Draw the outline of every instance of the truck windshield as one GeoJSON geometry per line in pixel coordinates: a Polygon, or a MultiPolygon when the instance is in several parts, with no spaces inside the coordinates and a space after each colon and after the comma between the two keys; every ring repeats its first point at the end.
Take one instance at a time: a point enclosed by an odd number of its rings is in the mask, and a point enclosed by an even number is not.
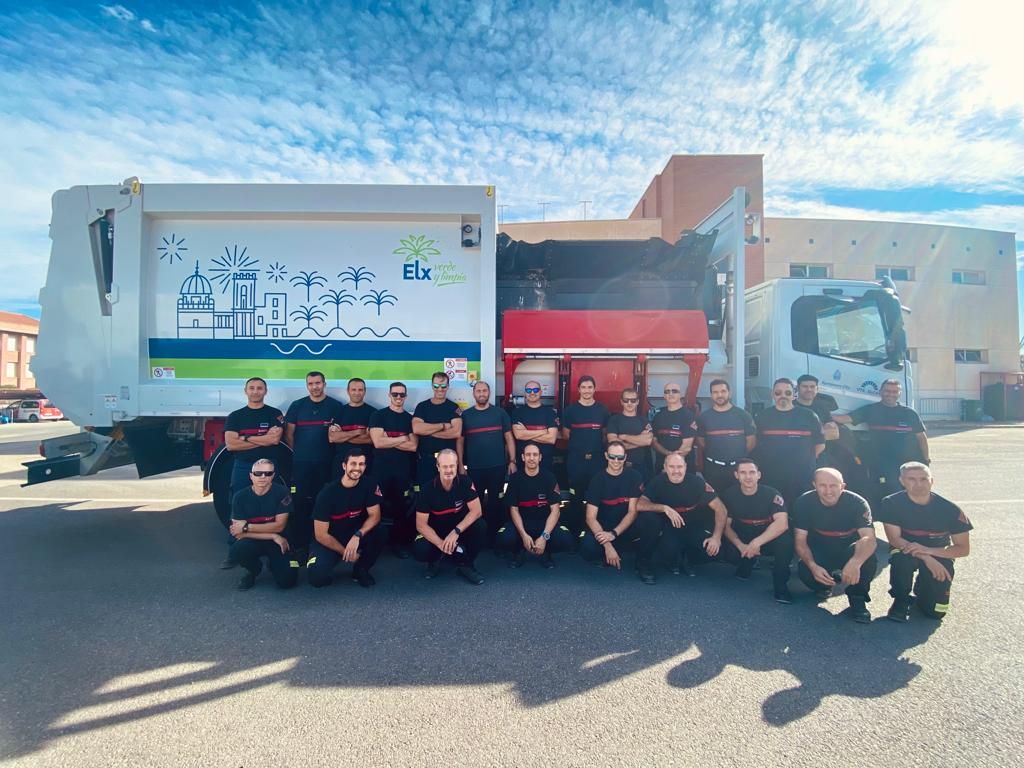
{"type": "Polygon", "coordinates": [[[809,354],[828,357],[875,366],[883,364],[890,360],[892,351],[891,333],[876,297],[869,297],[853,300],[827,296],[803,296],[794,303],[791,314],[793,346],[795,350],[809,354]]]}

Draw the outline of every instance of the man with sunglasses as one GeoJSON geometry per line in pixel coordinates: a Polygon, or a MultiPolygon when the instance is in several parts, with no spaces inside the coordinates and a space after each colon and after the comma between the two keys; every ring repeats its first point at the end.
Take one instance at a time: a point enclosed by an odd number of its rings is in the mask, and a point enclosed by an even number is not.
{"type": "Polygon", "coordinates": [[[432,579],[438,575],[441,557],[449,557],[457,564],[457,574],[472,585],[481,585],[484,580],[474,566],[475,559],[485,543],[484,525],[479,522],[482,512],[479,498],[471,479],[459,472],[458,456],[455,450],[444,448],[438,454],[436,475],[426,481],[416,498],[416,527],[418,535],[414,545],[414,553],[417,560],[428,563],[425,578],[432,579]]]}
{"type": "Polygon", "coordinates": [[[608,408],[595,400],[596,382],[592,376],[584,375],[578,379],[578,401],[566,407],[562,415],[562,437],[567,440],[567,475],[569,483],[571,498],[566,524],[576,535],[583,530],[585,497],[591,480],[602,468],[599,463],[603,458],[604,432],[609,416],[608,408]]]}
{"type": "Polygon", "coordinates": [[[234,540],[229,549],[229,562],[242,566],[246,572],[236,586],[240,590],[251,590],[262,568],[261,558],[266,557],[275,582],[279,588],[292,588],[297,582],[299,563],[289,552],[289,543],[283,535],[292,506],[292,498],[283,484],[274,482],[275,465],[269,458],[259,458],[250,466],[250,486],[239,490],[232,498],[229,531],[234,540]]]}
{"type": "Polygon", "coordinates": [[[411,491],[418,440],[412,429],[412,417],[405,409],[407,386],[401,382],[392,382],[389,388],[389,406],[378,410],[369,416],[369,433],[375,449],[375,476],[381,492],[383,517],[390,522],[390,543],[396,555],[403,559],[410,557],[410,548],[415,535],[415,529],[411,506],[411,491]]]}
{"type": "Polygon", "coordinates": [[[366,458],[359,447],[352,447],[342,466],[343,473],[340,480],[329,483],[318,494],[314,510],[314,537],[307,566],[307,579],[313,587],[327,586],[332,582],[334,569],[340,561],[353,564],[352,579],[365,589],[376,584],[370,571],[380,553],[383,543],[379,524],[381,517],[381,494],[377,483],[366,475],[366,458]]]}
{"type": "Polygon", "coordinates": [[[554,448],[558,435],[559,419],[553,407],[543,405],[541,401],[542,393],[541,384],[533,379],[525,383],[525,404],[515,408],[511,415],[513,435],[516,441],[516,451],[520,469],[522,469],[522,453],[528,441],[535,443],[541,448],[541,468],[554,472],[553,462],[554,448]]]}
{"type": "Polygon", "coordinates": [[[621,551],[634,545],[636,538],[635,532],[630,529],[637,516],[637,502],[641,495],[642,481],[637,471],[626,467],[626,447],[621,441],[609,442],[605,455],[607,467],[593,477],[586,495],[586,530],[581,536],[580,554],[586,561],[593,562],[603,561],[607,565],[621,570],[621,551]]]}
{"type": "Polygon", "coordinates": [[[610,415],[607,428],[607,441],[621,441],[627,448],[627,467],[638,471],[645,482],[654,473],[650,447],[653,442],[653,428],[648,419],[638,413],[640,398],[636,389],[623,389],[620,398],[622,413],[610,415]]]}
{"type": "Polygon", "coordinates": [[[414,434],[419,438],[416,481],[419,488],[424,487],[429,480],[437,474],[437,456],[442,450],[450,449],[455,453],[458,438],[462,435],[462,409],[454,402],[447,399],[449,384],[448,376],[443,372],[436,372],[431,376],[432,397],[419,403],[414,410],[412,422],[414,434]]]}
{"type": "Polygon", "coordinates": [[[781,493],[788,509],[792,509],[797,499],[811,488],[818,456],[824,451],[825,443],[821,423],[816,414],[809,408],[796,408],[794,404],[795,386],[789,378],[780,378],[773,383],[774,407],[764,409],[755,415],[757,445],[754,456],[762,473],[764,482],[781,493]]]}
{"type": "Polygon", "coordinates": [[[504,506],[500,498],[508,474],[516,472],[515,443],[511,430],[511,420],[507,411],[490,403],[490,388],[487,382],[479,381],[474,384],[472,391],[475,403],[473,407],[462,411],[463,431],[457,442],[460,468],[465,466],[482,499],[489,545],[493,546],[499,529],[505,523],[504,506]]]}
{"type": "Polygon", "coordinates": [[[716,557],[719,553],[727,516],[727,511],[715,491],[699,473],[689,473],[685,458],[677,452],[665,457],[663,471],[646,484],[637,505],[639,512],[636,528],[639,537],[638,556],[639,577],[646,584],[655,584],[654,555],[661,538],[668,546],[673,572],[694,575],[689,565],[716,557]]]}
{"type": "Polygon", "coordinates": [[[369,434],[369,421],[375,409],[365,402],[366,384],[362,378],[355,377],[349,380],[346,387],[349,403],[340,406],[340,414],[329,430],[329,439],[334,448],[334,470],[331,477],[336,479],[341,477],[346,457],[356,449],[360,450],[366,458],[366,473],[372,473],[374,456],[372,440],[369,434]]]}
{"type": "Polygon", "coordinates": [[[753,419],[747,411],[732,404],[729,384],[724,379],[715,379],[710,384],[712,407],[701,412],[697,417],[697,444],[701,447],[704,459],[703,476],[719,494],[737,483],[735,470],[739,459],[749,456],[753,452],[756,442],[756,429],[753,419]]]}
{"type": "Polygon", "coordinates": [[[655,416],[653,422],[654,438],[653,445],[655,452],[655,471],[661,472],[665,457],[672,453],[678,453],[685,457],[688,465],[693,468],[692,448],[697,432],[694,413],[682,403],[682,389],[677,382],[666,383],[663,391],[666,404],[655,416]]]}

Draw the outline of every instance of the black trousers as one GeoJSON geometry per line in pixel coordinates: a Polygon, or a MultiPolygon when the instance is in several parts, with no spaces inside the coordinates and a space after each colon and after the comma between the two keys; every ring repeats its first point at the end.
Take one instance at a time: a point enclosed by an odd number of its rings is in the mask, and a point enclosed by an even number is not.
{"type": "MultiPolygon", "coordinates": [[[[524,549],[522,539],[513,522],[510,520],[497,531],[496,546],[501,549],[517,554],[524,549]]],[[[573,544],[572,535],[566,526],[557,525],[550,533],[550,539],[547,543],[545,551],[549,553],[571,551],[573,544]]],[[[529,536],[534,539],[538,538],[543,531],[548,515],[522,516],[524,529],[529,536]]]]}
{"type": "MultiPolygon", "coordinates": [[[[786,588],[791,574],[791,564],[794,552],[793,534],[791,530],[786,530],[780,536],[761,547],[762,556],[770,555],[774,557],[773,570],[773,585],[776,592],[786,588]]],[[[723,540],[721,558],[737,566],[736,575],[745,578],[750,576],[758,558],[743,558],[736,546],[727,540],[723,540]]],[[[748,543],[762,531],[734,526],[735,531],[742,542],[748,543]]]]}
{"type": "Polygon", "coordinates": [[[562,523],[576,536],[585,529],[586,494],[591,480],[605,465],[602,453],[591,454],[589,460],[582,455],[567,455],[567,468],[570,493],[570,501],[563,515],[562,523]]]}
{"type": "Polygon", "coordinates": [[[293,462],[292,481],[294,489],[293,510],[289,515],[288,526],[286,535],[292,548],[307,550],[312,536],[312,514],[316,497],[320,491],[331,478],[330,460],[320,462],[293,462]]]}
{"type": "Polygon", "coordinates": [[[676,562],[682,560],[692,564],[705,562],[710,559],[704,550],[703,543],[713,532],[713,518],[706,514],[688,515],[684,516],[685,525],[679,528],[673,527],[667,516],[657,512],[640,512],[633,527],[638,538],[637,552],[638,564],[642,567],[653,567],[659,549],[669,561],[676,562]]]}
{"type": "Polygon", "coordinates": [[[480,469],[475,468],[468,469],[468,473],[481,499],[482,508],[488,531],[488,545],[493,546],[498,531],[506,523],[507,517],[501,497],[503,493],[508,470],[506,463],[496,467],[480,469]]]}
{"type": "Polygon", "coordinates": [[[715,490],[719,494],[731,487],[738,484],[735,474],[735,462],[726,466],[715,463],[709,459],[705,458],[704,465],[704,469],[702,473],[705,479],[715,490]]]}
{"type": "MultiPolygon", "coordinates": [[[[479,552],[484,548],[486,541],[486,524],[479,519],[463,531],[459,539],[459,546],[464,551],[452,553],[451,558],[457,565],[472,567],[479,552]]],[[[418,535],[413,545],[413,554],[415,559],[422,562],[435,562],[443,556],[442,551],[422,536],[418,535]]],[[[464,517],[459,514],[452,514],[443,516],[431,515],[429,519],[429,525],[441,539],[446,538],[464,517]]]]}
{"type": "MultiPolygon", "coordinates": [[[[854,545],[842,543],[835,544],[809,538],[809,545],[814,560],[831,573],[842,569],[853,554],[854,545]]],[[[846,587],[845,594],[852,599],[859,599],[870,603],[869,591],[871,582],[877,572],[877,560],[874,552],[862,566],[858,583],[846,587]]],[[[798,566],[798,576],[810,590],[817,591],[828,588],[816,581],[804,563],[800,562],[798,566]]]]}
{"type": "Polygon", "coordinates": [[[409,475],[393,474],[381,474],[376,477],[382,496],[382,521],[389,529],[388,538],[391,546],[410,546],[415,538],[415,519],[413,510],[412,487],[412,479],[409,475]]]}
{"type": "Polygon", "coordinates": [[[911,602],[911,590],[914,594],[913,601],[924,614],[933,618],[943,619],[949,608],[951,586],[954,574],[954,562],[949,559],[937,559],[950,575],[949,581],[940,582],[935,579],[921,560],[898,551],[892,551],[889,558],[890,570],[890,595],[897,601],[911,602]]]}
{"type": "MultiPolygon", "coordinates": [[[[334,569],[342,560],[342,555],[315,541],[311,542],[307,564],[307,580],[314,587],[328,586],[332,582],[334,569]]],[[[353,565],[353,573],[366,573],[372,568],[383,548],[386,535],[379,524],[363,536],[359,549],[359,558],[353,565]]],[[[364,520],[356,518],[346,522],[342,530],[338,530],[335,536],[342,545],[346,546],[350,538],[360,527],[364,520]]]]}
{"type": "Polygon", "coordinates": [[[281,588],[291,588],[297,584],[299,564],[290,553],[282,553],[280,548],[275,542],[267,540],[242,539],[232,542],[229,551],[229,559],[242,567],[255,576],[262,571],[261,557],[267,557],[270,570],[276,584],[281,588]]]}

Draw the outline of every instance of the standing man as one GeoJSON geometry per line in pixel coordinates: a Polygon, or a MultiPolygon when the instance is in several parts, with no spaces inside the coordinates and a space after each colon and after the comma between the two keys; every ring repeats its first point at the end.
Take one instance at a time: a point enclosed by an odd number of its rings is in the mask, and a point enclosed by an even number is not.
{"type": "Polygon", "coordinates": [[[515,408],[511,415],[513,435],[516,441],[516,454],[520,458],[527,442],[534,442],[540,447],[542,456],[542,466],[549,471],[554,472],[553,460],[554,456],[554,447],[557,441],[559,421],[556,411],[553,407],[542,405],[541,400],[542,387],[539,382],[532,380],[525,383],[525,404],[515,408]]]}
{"type": "Polygon", "coordinates": [[[372,413],[369,420],[369,431],[375,450],[375,475],[382,497],[381,507],[384,518],[390,521],[390,542],[397,556],[403,559],[408,558],[415,533],[415,528],[411,502],[411,493],[418,440],[412,429],[412,417],[404,408],[407,396],[407,386],[401,382],[392,382],[389,387],[389,406],[372,413]]]}
{"type": "Polygon", "coordinates": [[[641,493],[642,483],[639,473],[632,469],[625,468],[626,450],[625,445],[618,441],[610,442],[605,453],[606,468],[594,476],[587,491],[586,500],[586,531],[582,534],[580,552],[584,559],[594,563],[603,560],[605,564],[621,570],[621,551],[634,545],[637,537],[634,531],[627,533],[638,515],[637,503],[641,493]]]}
{"type": "Polygon", "coordinates": [[[832,414],[839,406],[831,395],[823,394],[818,391],[819,379],[811,374],[803,374],[797,378],[797,398],[795,405],[809,408],[816,414],[823,425],[833,420],[832,414]]]}
{"type": "Polygon", "coordinates": [[[340,478],[347,455],[357,448],[366,456],[366,473],[372,473],[374,455],[373,444],[369,432],[370,419],[375,409],[365,402],[366,386],[364,379],[356,377],[349,380],[347,386],[348,403],[340,406],[340,414],[329,432],[329,439],[334,448],[334,465],[333,478],[340,478]]]}
{"type": "Polygon", "coordinates": [[[646,482],[653,475],[653,463],[651,453],[651,446],[653,442],[653,428],[647,418],[638,414],[640,398],[636,389],[623,389],[620,398],[623,412],[609,416],[607,428],[607,441],[620,441],[627,447],[627,468],[631,468],[640,473],[642,479],[646,482]]]}
{"type": "Polygon", "coordinates": [[[329,440],[329,430],[333,429],[341,410],[341,404],[326,394],[326,383],[324,374],[318,371],[310,371],[305,378],[308,395],[293,402],[285,414],[285,441],[293,449],[292,481],[295,495],[294,512],[291,517],[288,535],[290,544],[300,557],[305,557],[312,533],[312,515],[314,499],[331,477],[332,449],[329,440]]]}
{"type": "Polygon", "coordinates": [[[541,558],[542,565],[546,568],[555,567],[551,552],[571,550],[573,541],[569,530],[559,524],[561,497],[560,489],[554,475],[541,467],[541,451],[536,444],[526,444],[523,457],[524,469],[510,476],[505,498],[509,508],[510,522],[505,524],[498,532],[498,546],[513,553],[514,557],[509,566],[515,568],[521,567],[527,553],[541,558]]]}
{"type": "Polygon", "coordinates": [[[283,484],[274,483],[275,467],[271,460],[262,458],[256,460],[250,468],[250,486],[238,491],[233,497],[229,530],[234,539],[229,551],[229,561],[242,566],[246,571],[236,587],[241,590],[251,589],[262,569],[261,557],[267,557],[272,575],[279,588],[292,588],[297,582],[299,562],[290,555],[288,541],[281,535],[285,528],[293,501],[283,484]]]}
{"type": "Polygon", "coordinates": [[[654,557],[660,538],[670,543],[673,557],[673,572],[683,572],[694,575],[687,565],[715,557],[719,554],[722,537],[726,525],[727,511],[713,488],[697,473],[689,473],[685,460],[679,453],[672,453],[665,458],[663,471],[645,485],[637,506],[640,513],[637,521],[639,578],[646,584],[655,584],[654,557]]]}
{"type": "Polygon", "coordinates": [[[653,423],[654,437],[653,445],[655,452],[655,471],[661,472],[665,457],[672,453],[679,453],[686,458],[688,465],[693,468],[692,448],[697,432],[697,426],[693,412],[682,404],[682,389],[678,383],[670,382],[664,386],[664,398],[667,404],[655,416],[653,423]]]}
{"type": "Polygon", "coordinates": [[[765,553],[774,556],[773,573],[774,600],[782,604],[792,604],[792,598],[788,586],[793,555],[793,536],[789,529],[789,517],[782,496],[772,487],[760,484],[761,474],[755,462],[744,457],[736,463],[735,474],[738,482],[720,495],[728,511],[728,518],[725,530],[726,543],[724,557],[737,565],[736,577],[742,580],[748,580],[759,557],[765,553]]]}
{"type": "Polygon", "coordinates": [[[876,540],[870,508],[865,499],[845,489],[842,475],[833,468],[819,468],[814,474],[814,491],[803,494],[793,505],[792,524],[794,531],[794,549],[799,560],[798,575],[820,600],[828,599],[834,587],[844,585],[849,602],[848,615],[857,623],[869,623],[871,619],[866,603],[870,601],[870,583],[877,571],[876,540]]]}
{"type": "Polygon", "coordinates": [[[251,377],[245,382],[244,389],[247,400],[246,406],[231,412],[225,420],[225,446],[234,458],[230,486],[233,494],[250,484],[249,474],[253,463],[258,459],[267,458],[276,463],[279,451],[278,446],[284,434],[284,416],[279,409],[264,404],[268,386],[262,377],[251,377]]]}
{"type": "Polygon", "coordinates": [[[715,379],[709,385],[712,407],[700,413],[696,418],[697,428],[696,442],[702,450],[704,461],[704,477],[719,495],[736,484],[737,460],[752,455],[756,442],[754,421],[747,411],[732,404],[729,384],[724,379],[715,379]]]}
{"type": "Polygon", "coordinates": [[[773,383],[774,407],[765,409],[757,413],[755,417],[757,443],[755,457],[766,484],[779,490],[790,509],[798,497],[811,487],[818,455],[825,449],[821,424],[818,418],[810,409],[794,407],[794,386],[791,380],[782,377],[773,383]]]}
{"type": "Polygon", "coordinates": [[[880,391],[880,402],[863,406],[846,415],[838,415],[833,418],[840,423],[867,424],[871,448],[867,463],[875,489],[875,498],[877,502],[899,489],[900,467],[907,462],[930,463],[929,447],[925,427],[916,411],[899,403],[903,391],[898,379],[887,379],[882,383],[880,391]]]}
{"type": "Polygon", "coordinates": [[[412,422],[414,434],[419,437],[419,446],[417,458],[417,485],[421,488],[437,473],[437,455],[444,449],[455,451],[458,439],[462,433],[462,410],[457,404],[447,399],[449,380],[444,372],[436,372],[431,376],[432,397],[419,403],[414,410],[412,422]]]}
{"type": "Polygon", "coordinates": [[[439,452],[437,460],[437,475],[428,480],[416,497],[416,527],[418,534],[414,547],[415,559],[428,564],[425,578],[432,579],[439,573],[440,558],[450,556],[457,565],[457,573],[470,584],[479,585],[485,580],[474,567],[475,559],[485,541],[483,525],[478,522],[482,515],[479,497],[470,478],[458,472],[458,457],[456,451],[446,448],[439,452]]]}
{"type": "Polygon", "coordinates": [[[894,601],[886,616],[892,621],[903,622],[909,621],[911,604],[915,604],[924,616],[940,620],[944,618],[949,608],[951,586],[954,576],[954,559],[969,556],[971,522],[957,505],[932,491],[933,477],[928,466],[919,462],[907,462],[900,469],[900,481],[904,491],[883,498],[879,514],[890,546],[890,593],[894,601]]]}
{"type": "Polygon", "coordinates": [[[352,579],[365,589],[376,583],[370,572],[384,544],[379,524],[381,517],[381,494],[376,482],[366,475],[366,458],[359,448],[352,448],[346,457],[341,478],[326,485],[317,496],[314,512],[314,530],[315,540],[311,546],[307,569],[307,579],[312,586],[321,587],[329,585],[333,579],[333,570],[339,561],[353,564],[352,579]]]}
{"type": "Polygon", "coordinates": [[[584,375],[578,379],[579,400],[564,409],[562,420],[562,437],[568,441],[567,452],[567,473],[570,489],[570,513],[566,522],[574,533],[581,531],[583,527],[585,497],[592,477],[602,469],[604,437],[609,414],[606,406],[595,401],[596,383],[592,376],[584,375]]]}
{"type": "Polygon", "coordinates": [[[462,433],[456,442],[460,468],[465,466],[471,479],[481,497],[487,529],[488,543],[493,546],[499,529],[503,526],[505,517],[501,497],[506,477],[516,472],[515,443],[512,433],[511,419],[506,411],[490,404],[490,386],[485,382],[479,381],[474,384],[472,391],[475,405],[462,413],[462,433]]]}

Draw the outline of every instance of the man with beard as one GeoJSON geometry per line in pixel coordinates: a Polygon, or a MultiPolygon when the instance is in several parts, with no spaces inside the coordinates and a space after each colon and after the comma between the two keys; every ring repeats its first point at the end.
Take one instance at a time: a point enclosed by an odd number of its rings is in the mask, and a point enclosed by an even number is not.
{"type": "Polygon", "coordinates": [[[765,409],[756,414],[757,441],[755,457],[763,475],[765,484],[777,489],[790,507],[801,494],[810,489],[818,455],[825,449],[821,423],[811,409],[794,407],[794,384],[789,379],[783,378],[773,382],[774,407],[765,409]]]}
{"type": "Polygon", "coordinates": [[[756,443],[754,422],[748,412],[732,404],[729,384],[724,379],[715,379],[709,384],[712,407],[697,415],[697,444],[701,447],[704,458],[703,478],[720,494],[737,483],[735,472],[738,460],[751,455],[756,443]]]}

